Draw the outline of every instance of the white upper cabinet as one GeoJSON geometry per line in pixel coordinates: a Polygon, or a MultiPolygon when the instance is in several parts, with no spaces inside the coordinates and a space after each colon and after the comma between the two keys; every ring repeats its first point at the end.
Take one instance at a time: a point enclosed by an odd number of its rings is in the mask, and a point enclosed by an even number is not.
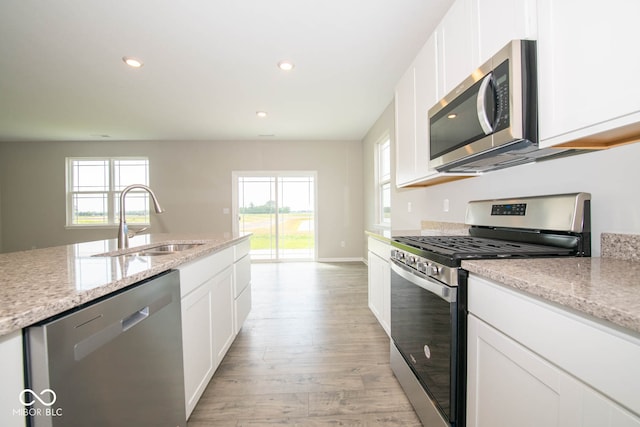
{"type": "Polygon", "coordinates": [[[438,101],[437,80],[436,45],[435,36],[431,36],[399,83],[396,88],[395,106],[396,120],[396,186],[403,186],[437,173],[428,169],[429,153],[428,110],[438,101]]]}
{"type": "Polygon", "coordinates": [[[430,141],[428,111],[432,107],[438,102],[439,96],[436,83],[438,79],[436,41],[436,36],[432,35],[428,40],[416,58],[414,63],[415,71],[415,103],[416,109],[415,113],[416,143],[415,155],[416,161],[415,168],[417,177],[422,176],[427,176],[437,172],[428,168],[428,163],[430,155],[429,144],[430,141]]]}
{"type": "Polygon", "coordinates": [[[456,0],[442,20],[436,30],[439,71],[439,82],[438,91],[441,98],[451,91],[465,79],[479,64],[474,64],[474,49],[473,44],[475,39],[472,11],[472,0],[456,0]]]}
{"type": "Polygon", "coordinates": [[[528,39],[533,40],[537,38],[536,0],[473,0],[472,7],[472,20],[475,27],[473,40],[474,56],[473,61],[476,67],[483,64],[510,41],[516,39],[528,39]]]}
{"type": "Polygon", "coordinates": [[[416,143],[415,126],[415,81],[414,66],[412,65],[405,73],[396,86],[395,95],[395,122],[396,174],[396,185],[400,186],[412,181],[415,177],[415,147],[416,143]]]}
{"type": "Polygon", "coordinates": [[[640,53],[638,55],[640,0],[617,0],[603,1],[589,0],[577,2],[553,0],[538,0],[538,62],[539,84],[539,121],[540,145],[546,147],[582,138],[640,122],[640,85],[637,80],[640,75],[640,53]]]}

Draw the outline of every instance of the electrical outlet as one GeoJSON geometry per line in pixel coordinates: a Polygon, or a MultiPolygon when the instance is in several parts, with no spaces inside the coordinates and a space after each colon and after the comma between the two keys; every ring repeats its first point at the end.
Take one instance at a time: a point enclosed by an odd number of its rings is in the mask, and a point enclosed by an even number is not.
{"type": "Polygon", "coordinates": [[[412,212],[412,202],[407,202],[407,212],[410,213],[412,212]]]}
{"type": "Polygon", "coordinates": [[[443,212],[449,212],[450,205],[449,200],[450,199],[444,199],[443,202],[443,212]]]}
{"type": "Polygon", "coordinates": [[[341,241],[340,244],[340,245],[342,248],[346,247],[346,243],[345,241],[341,241]]]}

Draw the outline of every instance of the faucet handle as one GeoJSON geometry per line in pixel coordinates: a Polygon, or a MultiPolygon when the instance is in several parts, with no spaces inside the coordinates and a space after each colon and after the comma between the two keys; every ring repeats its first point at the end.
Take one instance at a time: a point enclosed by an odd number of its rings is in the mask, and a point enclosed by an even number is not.
{"type": "Polygon", "coordinates": [[[149,229],[149,227],[147,226],[137,230],[128,230],[128,232],[127,234],[129,238],[131,238],[149,229]]]}

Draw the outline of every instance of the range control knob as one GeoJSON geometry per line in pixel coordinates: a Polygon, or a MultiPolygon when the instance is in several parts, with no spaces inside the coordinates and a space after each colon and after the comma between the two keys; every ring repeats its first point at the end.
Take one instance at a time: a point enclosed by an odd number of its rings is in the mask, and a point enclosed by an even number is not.
{"type": "Polygon", "coordinates": [[[419,271],[423,273],[426,273],[427,267],[427,263],[421,261],[417,263],[416,268],[419,271]]]}
{"type": "Polygon", "coordinates": [[[440,274],[440,270],[438,266],[433,264],[430,264],[426,266],[426,271],[425,273],[430,276],[437,276],[440,274]]]}

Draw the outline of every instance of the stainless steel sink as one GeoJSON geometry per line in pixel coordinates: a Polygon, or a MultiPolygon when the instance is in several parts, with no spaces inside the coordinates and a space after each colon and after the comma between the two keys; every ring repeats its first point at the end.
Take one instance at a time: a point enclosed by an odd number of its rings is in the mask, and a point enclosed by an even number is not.
{"type": "Polygon", "coordinates": [[[126,255],[150,256],[167,255],[186,250],[194,248],[198,246],[202,245],[202,243],[191,243],[187,244],[165,244],[157,246],[147,248],[137,251],[126,255]]]}
{"type": "Polygon", "coordinates": [[[195,248],[204,244],[205,243],[165,243],[154,246],[139,248],[133,248],[100,254],[92,255],[95,257],[107,257],[130,256],[158,256],[174,254],[183,251],[195,248]]]}
{"type": "Polygon", "coordinates": [[[172,243],[170,244],[165,244],[158,246],[152,247],[145,250],[148,250],[163,252],[178,252],[194,248],[203,244],[201,243],[172,243]]]}

